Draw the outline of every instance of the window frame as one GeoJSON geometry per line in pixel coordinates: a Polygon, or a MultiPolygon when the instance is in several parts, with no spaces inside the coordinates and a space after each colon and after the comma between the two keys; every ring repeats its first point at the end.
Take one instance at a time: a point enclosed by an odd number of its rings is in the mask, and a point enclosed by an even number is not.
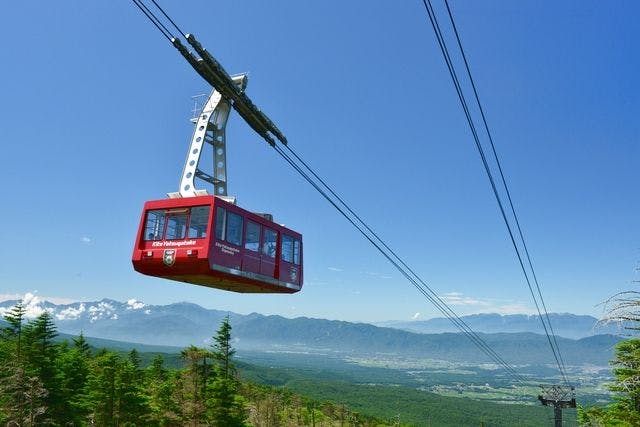
{"type": "Polygon", "coordinates": [[[144,214],[144,226],[142,234],[142,241],[149,242],[169,240],[205,239],[210,235],[209,227],[211,212],[211,208],[208,204],[181,208],[167,208],[147,209],[144,214]],[[193,216],[193,210],[200,208],[207,209],[207,214],[203,221],[199,221],[198,225],[202,225],[205,227],[203,231],[204,236],[193,236],[190,234],[193,216]],[[185,221],[181,224],[178,220],[177,226],[183,229],[182,237],[168,236],[169,224],[172,220],[179,217],[184,217],[185,221]],[[151,223],[149,217],[150,214],[158,215],[155,221],[159,225],[157,233],[154,233],[154,238],[148,238],[151,229],[156,227],[150,227],[151,223]]]}
{"type": "MultiPolygon", "coordinates": [[[[142,240],[148,242],[159,241],[163,240],[164,232],[166,225],[166,217],[164,209],[149,209],[145,212],[144,227],[142,240]],[[159,213],[161,214],[161,218],[160,222],[156,217],[155,223],[160,225],[158,232],[153,232],[154,238],[148,238],[149,232],[149,213],[159,213]]],[[[154,229],[156,228],[154,224],[154,229]]]]}
{"type": "Polygon", "coordinates": [[[263,226],[260,250],[260,254],[275,260],[277,258],[278,242],[278,236],[279,232],[278,231],[267,226],[263,226]],[[266,250],[267,240],[266,242],[266,237],[269,232],[273,232],[275,236],[275,240],[273,248],[274,248],[273,255],[269,254],[266,250]]]}
{"type": "Polygon", "coordinates": [[[190,214],[189,209],[184,212],[165,212],[165,224],[163,236],[163,240],[184,240],[186,237],[190,214]],[[169,238],[167,234],[169,230],[169,222],[174,218],[178,218],[180,217],[184,217],[184,222],[185,223],[181,224],[177,221],[175,229],[181,226],[182,227],[182,233],[181,237],[173,237],[169,238]]]}
{"type": "Polygon", "coordinates": [[[200,205],[198,206],[193,206],[189,208],[188,215],[188,220],[186,230],[186,239],[206,239],[209,235],[208,231],[211,212],[210,205],[200,205]],[[191,236],[190,233],[192,224],[193,214],[193,210],[199,208],[207,208],[207,214],[204,223],[199,223],[204,225],[205,227],[203,232],[205,236],[191,236]]]}
{"type": "Polygon", "coordinates": [[[296,265],[300,265],[301,256],[302,250],[302,244],[300,239],[296,238],[294,238],[293,253],[293,263],[296,265]]]}
{"type": "Polygon", "coordinates": [[[226,220],[225,235],[226,233],[225,240],[226,242],[235,246],[243,247],[244,231],[244,216],[229,210],[227,210],[226,220]],[[232,223],[230,216],[232,216],[240,219],[239,227],[235,228],[239,233],[238,239],[233,241],[230,240],[230,226],[232,223]]]}
{"type": "Polygon", "coordinates": [[[281,253],[280,259],[285,262],[289,263],[293,263],[293,259],[294,247],[295,238],[285,233],[282,233],[281,241],[280,246],[281,253]],[[289,245],[286,252],[285,251],[285,244],[289,245]]]}
{"type": "Polygon", "coordinates": [[[216,205],[216,212],[214,236],[216,240],[224,241],[226,239],[227,217],[227,209],[216,205]],[[221,227],[219,227],[218,219],[222,217],[221,227]],[[219,237],[218,232],[221,229],[221,234],[219,237]]]}
{"type": "Polygon", "coordinates": [[[244,246],[243,244],[244,249],[256,253],[260,253],[261,246],[262,230],[262,225],[259,223],[247,218],[245,225],[244,242],[244,246]],[[254,225],[257,226],[257,242],[248,242],[249,230],[250,225],[254,225]],[[257,248],[253,249],[247,246],[250,243],[257,243],[257,248]]]}

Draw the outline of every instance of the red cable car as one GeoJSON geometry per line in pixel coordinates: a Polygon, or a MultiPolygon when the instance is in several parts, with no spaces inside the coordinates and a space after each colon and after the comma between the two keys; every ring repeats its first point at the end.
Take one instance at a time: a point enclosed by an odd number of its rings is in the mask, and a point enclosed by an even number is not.
{"type": "Polygon", "coordinates": [[[264,216],[249,212],[218,197],[210,196],[200,196],[150,201],[146,202],[139,228],[133,256],[134,269],[143,274],[242,293],[293,293],[299,291],[302,285],[302,236],[298,233],[275,223],[264,216]]]}
{"type": "MultiPolygon", "coordinates": [[[[182,175],[179,192],[169,193],[169,199],[149,201],[145,203],[132,256],[133,268],[142,274],[241,293],[297,293],[303,285],[302,246],[302,235],[274,222],[271,215],[252,213],[235,205],[235,199],[227,196],[225,128],[231,104],[214,88],[198,117],[192,120],[196,125],[182,175]],[[199,168],[202,152],[207,149],[213,150],[214,171],[208,174],[199,168]],[[213,184],[214,195],[208,195],[206,190],[195,190],[194,178],[213,184]]],[[[246,75],[232,77],[235,85],[243,91],[246,85],[246,75]]],[[[255,129],[261,126],[261,122],[252,124],[255,129]]],[[[269,120],[269,126],[277,129],[269,120]]]]}

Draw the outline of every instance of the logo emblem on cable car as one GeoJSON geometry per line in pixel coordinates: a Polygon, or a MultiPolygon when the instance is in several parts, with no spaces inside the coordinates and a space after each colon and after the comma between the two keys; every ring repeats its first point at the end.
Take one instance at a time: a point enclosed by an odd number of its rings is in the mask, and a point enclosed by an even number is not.
{"type": "Polygon", "coordinates": [[[163,255],[163,262],[165,265],[170,267],[174,265],[176,258],[176,250],[174,249],[165,249],[163,255]]]}
{"type": "Polygon", "coordinates": [[[290,276],[292,281],[296,281],[297,279],[298,272],[296,268],[291,268],[290,272],[290,276]]]}

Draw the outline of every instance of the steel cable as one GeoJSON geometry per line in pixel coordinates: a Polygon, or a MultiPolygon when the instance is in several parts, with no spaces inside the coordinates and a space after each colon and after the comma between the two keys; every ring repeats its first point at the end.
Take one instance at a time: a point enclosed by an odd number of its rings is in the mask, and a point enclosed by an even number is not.
{"type": "Polygon", "coordinates": [[[569,385],[564,369],[564,362],[559,355],[559,349],[555,347],[546,324],[543,319],[539,305],[517,244],[492,174],[471,115],[469,108],[447,47],[434,10],[430,0],[422,0],[438,42],[439,46],[444,58],[466,118],[470,128],[493,192],[497,202],[504,222],[506,226],[513,246],[539,316],[541,320],[547,339],[560,373],[564,381],[569,385]]]}
{"type": "Polygon", "coordinates": [[[153,13],[143,2],[142,0],[131,0],[142,12],[150,21],[163,35],[166,38],[172,43],[173,36],[171,33],[153,13]]]}
{"type": "MultiPolygon", "coordinates": [[[[463,58],[465,66],[483,122],[499,172],[511,210],[526,257],[545,315],[555,345],[559,356],[562,367],[566,372],[566,367],[564,362],[548,312],[528,249],[524,236],[505,177],[486,118],[470,68],[465,52],[462,45],[460,36],[458,32],[448,0],[444,0],[449,18],[452,25],[459,49],[463,58]]],[[[544,323],[544,319],[540,320],[544,323]]]]}
{"type": "Polygon", "coordinates": [[[276,152],[281,156],[310,184],[374,246],[405,278],[447,318],[482,351],[503,368],[518,382],[526,382],[525,378],[512,367],[488,344],[474,331],[418,276],[343,200],[302,159],[289,147],[289,150],[321,184],[316,183],[300,166],[279,147],[275,145],[276,152]],[[320,186],[324,186],[337,200],[332,199],[320,186]],[[338,205],[339,202],[353,217],[349,216],[345,210],[338,205]],[[362,226],[358,225],[355,221],[360,222],[362,226]],[[365,230],[369,230],[369,235],[365,230]]]}

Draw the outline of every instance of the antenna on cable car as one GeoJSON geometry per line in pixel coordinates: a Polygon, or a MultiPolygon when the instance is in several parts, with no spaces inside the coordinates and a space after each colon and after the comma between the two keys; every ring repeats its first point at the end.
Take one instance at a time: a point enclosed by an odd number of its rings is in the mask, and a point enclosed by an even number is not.
{"type": "MultiPolygon", "coordinates": [[[[195,127],[183,169],[179,186],[179,191],[166,194],[171,198],[190,197],[208,194],[206,189],[197,189],[195,185],[196,178],[213,185],[214,195],[225,199],[235,204],[235,198],[228,197],[227,190],[226,145],[226,127],[231,107],[230,103],[215,87],[195,120],[195,127]],[[213,147],[213,173],[207,173],[199,166],[205,142],[213,147]]],[[[248,80],[246,73],[230,77],[238,90],[242,92],[246,87],[248,80]]]]}

